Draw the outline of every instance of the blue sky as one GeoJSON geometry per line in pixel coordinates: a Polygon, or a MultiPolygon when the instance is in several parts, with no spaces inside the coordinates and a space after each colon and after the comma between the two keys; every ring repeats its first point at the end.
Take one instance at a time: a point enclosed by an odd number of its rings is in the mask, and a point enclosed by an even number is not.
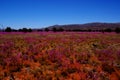
{"type": "Polygon", "coordinates": [[[25,27],[32,28],[38,28],[45,27],[58,24],[80,24],[94,22],[120,22],[120,0],[0,0],[0,24],[4,25],[4,27],[9,26],[13,28],[17,29],[25,27]]]}

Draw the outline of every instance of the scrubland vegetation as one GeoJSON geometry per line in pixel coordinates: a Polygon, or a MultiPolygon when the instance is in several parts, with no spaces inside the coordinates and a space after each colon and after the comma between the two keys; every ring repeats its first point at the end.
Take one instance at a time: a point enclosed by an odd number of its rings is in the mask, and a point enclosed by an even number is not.
{"type": "Polygon", "coordinates": [[[2,32],[0,34],[0,80],[120,80],[120,34],[113,33],[113,32],[109,33],[91,32],[34,32],[28,33],[16,32],[18,33],[12,32],[10,33],[2,32]]]}

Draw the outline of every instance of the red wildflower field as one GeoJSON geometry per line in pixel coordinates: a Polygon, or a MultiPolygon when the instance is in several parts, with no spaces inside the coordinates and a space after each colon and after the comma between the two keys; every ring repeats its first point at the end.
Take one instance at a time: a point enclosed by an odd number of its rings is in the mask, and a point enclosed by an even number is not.
{"type": "Polygon", "coordinates": [[[22,33],[16,33],[12,32],[10,33],[0,33],[0,80],[120,80],[120,34],[113,33],[109,33],[89,32],[42,32],[22,33]]]}

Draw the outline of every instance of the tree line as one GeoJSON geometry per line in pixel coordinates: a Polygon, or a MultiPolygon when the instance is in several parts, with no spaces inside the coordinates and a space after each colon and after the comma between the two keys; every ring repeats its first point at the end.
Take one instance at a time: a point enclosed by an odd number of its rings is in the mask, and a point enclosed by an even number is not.
{"type": "Polygon", "coordinates": [[[2,31],[9,32],[32,32],[32,29],[31,28],[27,29],[29,28],[24,28],[16,30],[17,29],[13,29],[10,27],[6,27],[5,30],[2,31]]]}
{"type": "Polygon", "coordinates": [[[103,32],[101,33],[108,32],[113,32],[120,33],[120,28],[118,27],[117,27],[114,29],[109,28],[98,30],[87,29],[85,30],[80,29],[66,30],[60,27],[60,28],[53,27],[52,29],[46,28],[45,27],[44,31],[49,32],[50,31],[57,32],[61,32],[65,31],[70,32],[103,32]]]}
{"type": "MultiPolygon", "coordinates": [[[[108,32],[113,32],[120,33],[120,28],[118,27],[117,27],[114,29],[108,28],[100,30],[95,30],[89,29],[83,30],[79,29],[67,30],[64,29],[60,27],[58,28],[54,27],[51,29],[47,28],[43,29],[39,29],[37,30],[38,32],[43,31],[47,32],[51,31],[56,32],[64,32],[62,31],[71,32],[103,32],[101,33],[108,32]]],[[[30,28],[24,28],[16,30],[17,29],[13,29],[10,27],[6,27],[4,31],[7,32],[31,32],[35,31],[30,28]]],[[[1,31],[3,31],[2,29],[1,31]]]]}

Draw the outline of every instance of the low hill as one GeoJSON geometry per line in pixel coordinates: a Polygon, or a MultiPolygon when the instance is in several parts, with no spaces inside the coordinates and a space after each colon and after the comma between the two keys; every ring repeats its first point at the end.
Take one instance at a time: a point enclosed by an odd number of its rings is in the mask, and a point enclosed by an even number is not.
{"type": "Polygon", "coordinates": [[[49,30],[53,30],[51,29],[54,28],[54,27],[58,29],[61,28],[65,30],[90,30],[88,29],[95,30],[101,30],[108,29],[108,28],[113,30],[117,27],[119,27],[120,29],[120,23],[101,23],[95,22],[97,23],[93,23],[79,24],[75,24],[61,25],[55,25],[47,27],[49,30]]]}

